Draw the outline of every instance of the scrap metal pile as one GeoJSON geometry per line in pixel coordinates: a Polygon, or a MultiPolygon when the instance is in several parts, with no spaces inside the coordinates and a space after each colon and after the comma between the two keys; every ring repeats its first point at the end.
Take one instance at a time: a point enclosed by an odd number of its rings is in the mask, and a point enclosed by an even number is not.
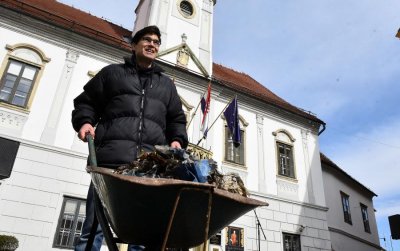
{"type": "Polygon", "coordinates": [[[222,174],[217,169],[217,163],[211,159],[204,159],[200,160],[185,150],[173,148],[166,146],[156,146],[154,152],[148,152],[141,154],[137,160],[127,165],[123,165],[115,170],[115,173],[141,177],[160,178],[175,179],[212,184],[220,189],[239,194],[246,197],[248,196],[248,192],[242,180],[238,174],[232,173],[222,174]]]}

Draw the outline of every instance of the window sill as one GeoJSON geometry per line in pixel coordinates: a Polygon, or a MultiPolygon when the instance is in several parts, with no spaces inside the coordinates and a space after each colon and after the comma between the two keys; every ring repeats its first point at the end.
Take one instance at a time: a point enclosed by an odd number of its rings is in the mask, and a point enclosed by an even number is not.
{"type": "Polygon", "coordinates": [[[239,171],[246,171],[246,173],[248,168],[244,165],[239,164],[224,160],[223,162],[222,160],[222,165],[226,166],[230,168],[235,169],[239,171]]]}
{"type": "Polygon", "coordinates": [[[17,106],[1,101],[0,102],[0,107],[3,108],[9,109],[15,111],[28,115],[31,112],[26,108],[25,108],[17,106]]]}
{"type": "Polygon", "coordinates": [[[277,179],[288,181],[295,183],[298,183],[298,180],[295,178],[293,178],[286,176],[281,175],[277,175],[277,179]]]}

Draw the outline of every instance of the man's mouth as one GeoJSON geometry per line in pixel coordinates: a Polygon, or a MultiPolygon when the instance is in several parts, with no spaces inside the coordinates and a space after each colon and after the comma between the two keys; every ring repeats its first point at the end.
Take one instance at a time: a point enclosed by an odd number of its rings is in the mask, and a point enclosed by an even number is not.
{"type": "Polygon", "coordinates": [[[155,53],[155,50],[152,48],[145,48],[145,51],[148,53],[155,53]]]}

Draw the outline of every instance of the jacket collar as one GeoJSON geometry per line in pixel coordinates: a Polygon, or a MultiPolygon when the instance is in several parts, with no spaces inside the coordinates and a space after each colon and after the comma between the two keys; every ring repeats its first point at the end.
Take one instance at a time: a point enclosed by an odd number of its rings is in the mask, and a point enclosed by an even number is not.
{"type": "MultiPolygon", "coordinates": [[[[133,54],[129,57],[124,57],[125,64],[132,68],[136,70],[136,59],[134,54],[133,54]]],[[[148,69],[150,70],[151,69],[152,72],[156,73],[160,74],[158,73],[164,72],[164,70],[154,62],[153,63],[152,67],[148,69]]]]}

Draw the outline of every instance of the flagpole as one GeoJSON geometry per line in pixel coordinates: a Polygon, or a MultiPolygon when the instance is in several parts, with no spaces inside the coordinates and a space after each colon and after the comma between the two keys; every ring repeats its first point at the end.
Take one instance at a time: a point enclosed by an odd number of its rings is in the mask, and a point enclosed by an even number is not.
{"type": "MultiPolygon", "coordinates": [[[[201,103],[201,97],[200,100],[193,114],[192,115],[190,120],[186,127],[186,129],[187,131],[192,121],[196,114],[199,107],[201,103]]],[[[206,91],[204,91],[204,93],[200,96],[203,97],[205,95],[208,90],[208,85],[206,91]]],[[[211,84],[209,81],[209,85],[211,84]]]]}
{"type": "MultiPolygon", "coordinates": [[[[208,132],[216,122],[218,119],[226,109],[236,96],[236,93],[235,95],[227,104],[216,118],[213,122],[209,128],[207,128],[207,134],[208,132]]],[[[205,134],[203,134],[203,136],[198,142],[196,145],[199,145],[200,144],[202,140],[206,138],[205,134]]]]}

